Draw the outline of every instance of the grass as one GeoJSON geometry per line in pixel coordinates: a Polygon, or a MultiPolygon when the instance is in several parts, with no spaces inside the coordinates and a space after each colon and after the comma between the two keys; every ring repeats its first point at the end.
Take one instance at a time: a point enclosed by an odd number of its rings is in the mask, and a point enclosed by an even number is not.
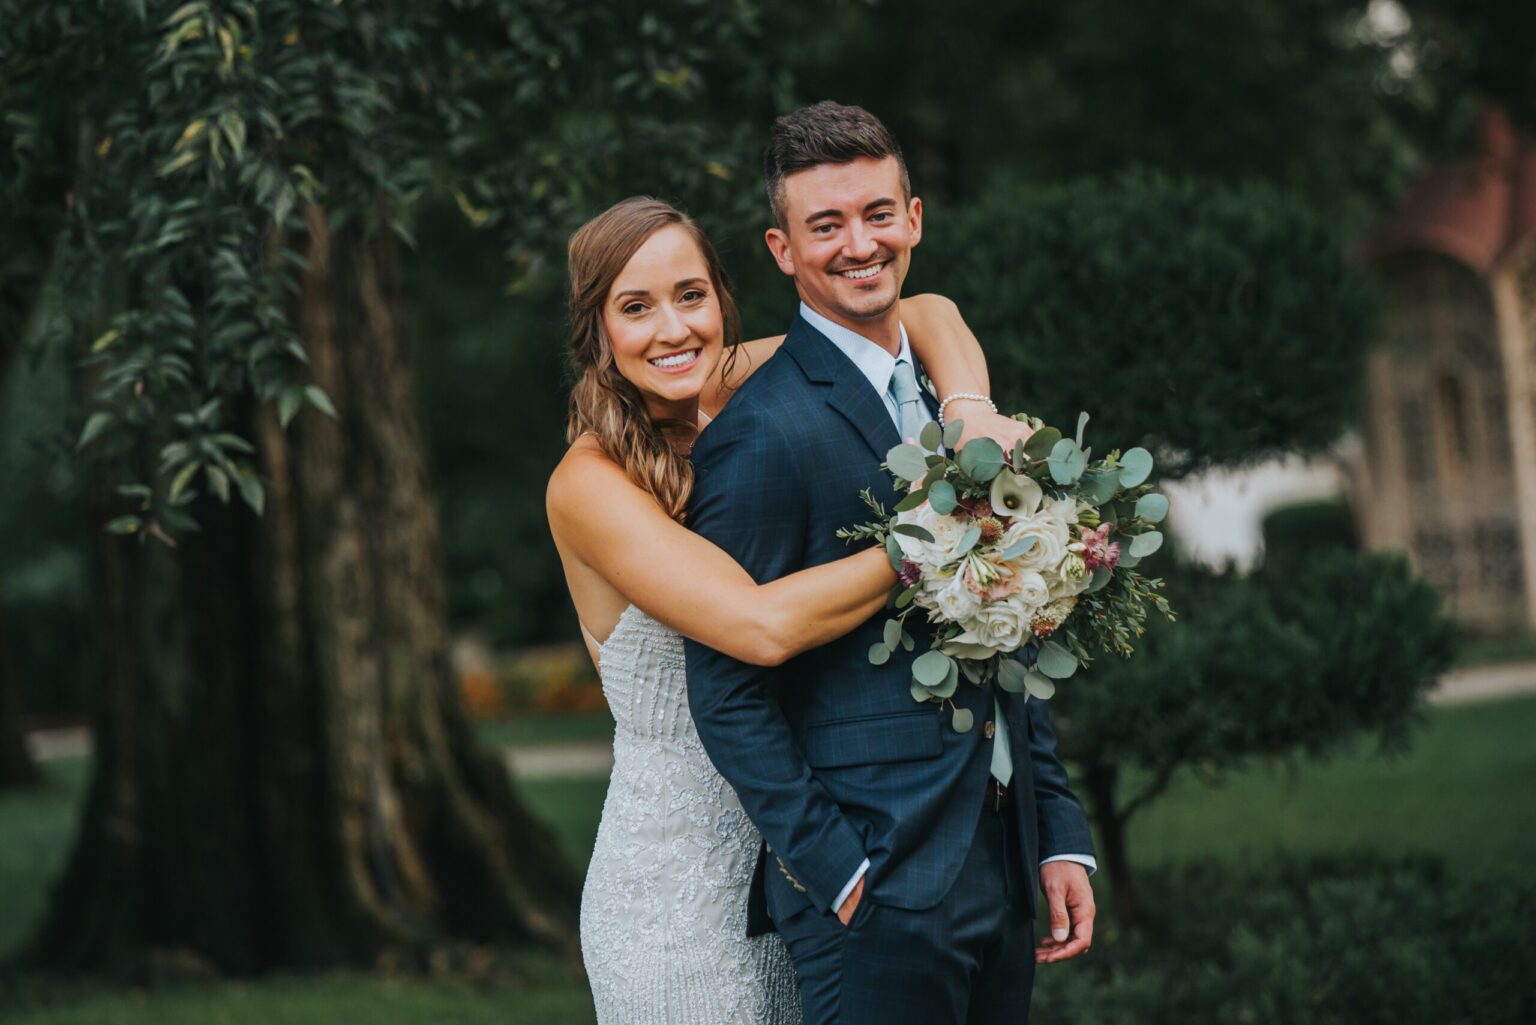
{"type": "MultiPolygon", "coordinates": [[[[1233,861],[1251,861],[1279,850],[1300,854],[1363,848],[1391,854],[1418,851],[1440,855],[1459,873],[1520,873],[1536,859],[1536,806],[1526,788],[1536,774],[1536,697],[1432,709],[1409,754],[1383,758],[1363,748],[1291,773],[1260,767],[1212,789],[1187,776],[1131,823],[1131,855],[1140,867],[1211,856],[1233,861]]],[[[517,959],[515,971],[496,973],[494,980],[393,978],[361,972],[176,986],[147,992],[27,981],[0,996],[0,1017],[9,1025],[252,1025],[358,1020],[370,1025],[591,1022],[593,1012],[584,986],[550,961],[517,959]]],[[[42,912],[48,886],[62,867],[87,774],[84,760],[49,763],[47,785],[38,792],[0,796],[0,952],[15,947],[42,912]]],[[[548,821],[577,865],[587,862],[607,783],[601,779],[542,779],[521,786],[530,806],[548,821]]],[[[572,719],[550,731],[565,739],[592,738],[597,723],[572,719]]]]}
{"type": "Polygon", "coordinates": [[[1456,668],[1468,668],[1501,663],[1536,661],[1536,631],[1526,631],[1485,637],[1473,636],[1463,637],[1456,658],[1456,668]]]}
{"type": "Polygon", "coordinates": [[[546,713],[506,719],[480,720],[475,723],[476,732],[482,742],[489,746],[501,748],[516,746],[525,747],[584,742],[611,742],[615,725],[612,716],[605,710],[586,713],[546,713]]]}

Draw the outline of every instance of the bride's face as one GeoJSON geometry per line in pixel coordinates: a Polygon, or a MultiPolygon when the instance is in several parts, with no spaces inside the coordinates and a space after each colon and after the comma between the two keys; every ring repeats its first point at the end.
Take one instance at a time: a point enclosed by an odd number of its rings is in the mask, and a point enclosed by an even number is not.
{"type": "Polygon", "coordinates": [[[693,418],[699,393],[716,372],[724,347],[724,321],[721,306],[704,257],[685,228],[670,224],[651,235],[624,267],[610,289],[603,310],[603,322],[619,372],[645,395],[652,416],[693,418]]]}

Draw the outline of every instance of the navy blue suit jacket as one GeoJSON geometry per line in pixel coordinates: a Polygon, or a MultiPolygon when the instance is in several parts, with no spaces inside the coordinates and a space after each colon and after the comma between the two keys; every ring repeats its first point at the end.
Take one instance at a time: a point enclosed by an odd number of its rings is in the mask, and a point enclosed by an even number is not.
{"type": "MultiPolygon", "coordinates": [[[[915,702],[909,692],[910,664],[931,645],[927,625],[918,614],[906,620],[917,646],[877,668],[867,658],[890,614],[881,612],[842,638],[771,668],[748,665],[690,640],[686,645],[689,703],[699,734],[715,766],[732,786],[768,844],[752,895],[753,932],[766,928],[764,909],[779,921],[811,902],[826,911],[867,855],[866,900],[919,911],[936,905],[954,884],[974,832],[989,773],[992,746],[979,725],[992,717],[994,690],[961,683],[953,702],[972,711],[979,726],[963,735],[950,728],[951,710],[915,702]],[[763,886],[765,866],[793,883],[763,886]]],[[[862,373],[823,335],[797,315],[780,352],[747,381],[700,437],[692,453],[696,477],[687,523],[730,554],[760,583],[850,554],[835,531],[871,518],[858,493],[867,488],[890,509],[897,499],[881,461],[900,438],[886,407],[862,373]]],[[[1055,751],[1055,737],[1043,702],[999,691],[1009,726],[1021,847],[1028,868],[1055,854],[1092,853],[1090,830],[1055,751]]]]}

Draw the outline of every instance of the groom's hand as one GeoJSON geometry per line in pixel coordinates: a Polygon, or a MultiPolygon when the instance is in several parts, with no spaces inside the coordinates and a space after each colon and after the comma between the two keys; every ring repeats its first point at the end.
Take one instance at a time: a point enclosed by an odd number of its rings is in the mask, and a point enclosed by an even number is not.
{"type": "Polygon", "coordinates": [[[864,886],[864,880],[862,876],[836,913],[839,920],[845,928],[849,925],[861,899],[864,886]]]}
{"type": "Polygon", "coordinates": [[[1041,888],[1047,899],[1051,935],[1042,938],[1035,951],[1036,963],[1048,963],[1069,959],[1087,951],[1091,945],[1096,905],[1086,869],[1083,865],[1069,861],[1052,861],[1040,867],[1041,888]]]}

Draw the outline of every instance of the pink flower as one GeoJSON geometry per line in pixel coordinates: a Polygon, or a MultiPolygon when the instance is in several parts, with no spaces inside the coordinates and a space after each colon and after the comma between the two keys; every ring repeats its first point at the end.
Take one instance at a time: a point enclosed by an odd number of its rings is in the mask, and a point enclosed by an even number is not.
{"type": "Polygon", "coordinates": [[[900,581],[903,587],[911,587],[921,579],[921,567],[913,561],[903,558],[899,575],[900,581]]]}
{"type": "Polygon", "coordinates": [[[1120,555],[1120,547],[1118,542],[1108,542],[1108,536],[1113,527],[1112,523],[1104,522],[1095,530],[1085,532],[1080,539],[1084,545],[1083,557],[1086,568],[1091,571],[1101,567],[1112,570],[1117,566],[1120,555]]]}

